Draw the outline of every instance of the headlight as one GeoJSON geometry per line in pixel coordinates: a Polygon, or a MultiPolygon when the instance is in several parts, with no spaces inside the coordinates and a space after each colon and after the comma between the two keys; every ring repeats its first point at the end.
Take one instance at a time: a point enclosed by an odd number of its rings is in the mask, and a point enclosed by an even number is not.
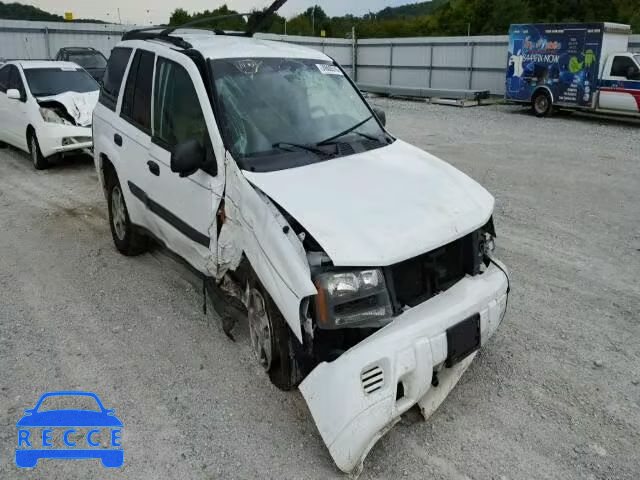
{"type": "Polygon", "coordinates": [[[41,115],[45,122],[59,124],[67,125],[71,125],[71,123],[65,119],[61,117],[53,110],[48,108],[40,107],[40,111],[41,115]]]}
{"type": "Polygon", "coordinates": [[[378,327],[389,323],[393,312],[383,273],[378,269],[323,273],[318,275],[314,281],[318,291],[315,304],[317,321],[320,328],[331,329],[354,327],[378,327]]]}

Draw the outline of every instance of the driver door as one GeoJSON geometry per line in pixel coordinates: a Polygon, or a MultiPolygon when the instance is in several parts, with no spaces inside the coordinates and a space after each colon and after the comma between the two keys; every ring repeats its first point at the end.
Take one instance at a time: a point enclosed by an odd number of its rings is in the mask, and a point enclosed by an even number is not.
{"type": "Polygon", "coordinates": [[[628,73],[633,68],[637,73],[640,69],[631,56],[621,55],[616,55],[613,60],[610,67],[605,67],[599,98],[599,107],[603,109],[615,110],[633,113],[640,113],[640,77],[638,80],[626,78],[628,73]]]}
{"type": "Polygon", "coordinates": [[[208,275],[215,274],[217,263],[217,234],[216,217],[224,187],[224,148],[216,127],[211,106],[200,73],[192,61],[182,62],[178,59],[170,59],[159,56],[155,68],[154,91],[153,137],[149,153],[148,164],[151,175],[148,185],[149,207],[152,211],[156,228],[167,247],[182,257],[198,270],[208,275]],[[177,144],[195,138],[207,152],[208,167],[198,170],[192,175],[183,178],[171,171],[171,154],[177,144]]]}

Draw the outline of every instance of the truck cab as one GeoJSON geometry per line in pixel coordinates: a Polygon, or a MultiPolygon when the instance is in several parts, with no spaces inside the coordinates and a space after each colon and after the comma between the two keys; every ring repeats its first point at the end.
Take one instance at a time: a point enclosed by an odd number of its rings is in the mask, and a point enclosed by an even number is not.
{"type": "Polygon", "coordinates": [[[635,54],[628,52],[610,54],[603,65],[603,69],[601,73],[597,108],[600,110],[606,110],[621,113],[640,114],[640,54],[635,54]]]}

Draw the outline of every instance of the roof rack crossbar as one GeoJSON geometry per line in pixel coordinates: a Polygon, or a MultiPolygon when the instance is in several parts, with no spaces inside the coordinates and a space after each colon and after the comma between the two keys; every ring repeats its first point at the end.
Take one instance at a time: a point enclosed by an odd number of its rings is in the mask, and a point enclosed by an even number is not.
{"type": "MultiPolygon", "coordinates": [[[[267,19],[286,3],[287,0],[275,0],[265,11],[246,13],[239,13],[219,16],[199,18],[181,25],[168,27],[164,26],[153,26],[129,31],[123,34],[122,40],[156,40],[170,43],[184,49],[188,49],[193,48],[191,44],[180,37],[170,35],[178,29],[183,29],[202,24],[227,19],[241,17],[248,17],[247,25],[247,30],[241,35],[251,37],[257,32],[267,19]]],[[[217,34],[228,34],[222,30],[213,28],[215,29],[206,29],[214,31],[217,34]]],[[[235,31],[232,35],[238,35],[235,31]]]]}

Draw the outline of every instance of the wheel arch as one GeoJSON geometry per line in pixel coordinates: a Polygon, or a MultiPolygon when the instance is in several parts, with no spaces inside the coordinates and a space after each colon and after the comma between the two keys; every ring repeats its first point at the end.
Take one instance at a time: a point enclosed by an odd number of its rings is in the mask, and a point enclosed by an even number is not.
{"type": "Polygon", "coordinates": [[[551,99],[552,107],[555,103],[555,99],[552,91],[548,86],[544,85],[540,86],[536,87],[536,88],[531,96],[531,100],[533,103],[534,98],[540,93],[544,91],[544,92],[548,93],[551,99]]]}

